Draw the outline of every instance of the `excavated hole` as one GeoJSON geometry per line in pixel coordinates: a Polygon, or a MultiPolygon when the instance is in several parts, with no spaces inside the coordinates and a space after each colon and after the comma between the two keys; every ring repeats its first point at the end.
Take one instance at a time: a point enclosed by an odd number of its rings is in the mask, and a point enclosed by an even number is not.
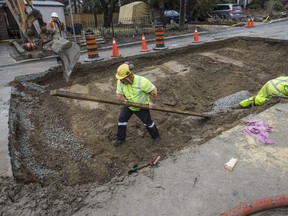
{"type": "Polygon", "coordinates": [[[162,159],[183,148],[199,145],[237,124],[241,123],[240,119],[252,113],[260,112],[279,101],[273,100],[261,107],[253,107],[249,109],[240,109],[238,105],[239,101],[257,92],[266,81],[286,73],[287,67],[287,42],[283,41],[241,37],[227,40],[203,44],[131,57],[130,59],[135,65],[134,73],[147,77],[157,86],[159,94],[158,105],[173,108],[200,113],[210,112],[216,116],[208,121],[194,117],[156,111],[151,111],[154,120],[161,134],[162,139],[160,145],[154,145],[141,122],[134,115],[129,122],[127,140],[121,147],[114,147],[110,144],[115,137],[119,110],[119,106],[50,96],[50,91],[56,89],[62,89],[73,92],[84,93],[107,99],[116,99],[115,92],[116,85],[115,74],[116,68],[127,59],[122,58],[77,66],[70,82],[67,84],[62,76],[61,67],[52,68],[44,73],[18,77],[13,81],[14,90],[11,96],[11,106],[9,118],[10,136],[9,146],[12,160],[13,173],[17,181],[26,183],[35,182],[45,185],[57,182],[66,185],[76,185],[92,182],[105,183],[117,176],[127,175],[127,171],[135,164],[140,164],[160,155],[162,159]]]}

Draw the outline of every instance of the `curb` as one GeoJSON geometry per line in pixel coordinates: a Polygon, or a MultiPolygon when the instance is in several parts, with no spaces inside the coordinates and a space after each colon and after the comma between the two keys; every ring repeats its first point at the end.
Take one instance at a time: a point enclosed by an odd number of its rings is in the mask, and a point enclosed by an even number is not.
{"type": "MultiPolygon", "coordinates": [[[[49,56],[41,58],[38,58],[23,60],[12,63],[1,65],[0,64],[0,68],[3,67],[7,67],[16,65],[21,64],[23,64],[35,61],[39,61],[48,60],[54,58],[56,58],[56,55],[52,55],[54,56],[49,56]]],[[[166,40],[177,38],[183,38],[188,37],[192,35],[194,35],[194,33],[188,33],[188,34],[172,36],[164,38],[166,39],[164,40],[168,39],[166,40]]],[[[123,44],[117,45],[117,47],[127,47],[135,45],[141,45],[142,42],[140,41],[138,42],[134,42],[123,44]]],[[[104,47],[97,49],[100,50],[105,50],[112,49],[112,46],[104,46],[104,47]]],[[[147,40],[147,43],[155,42],[155,39],[149,39],[151,40],[147,40]]],[[[82,53],[80,54],[87,53],[87,50],[83,50],[79,52],[82,53]]],[[[207,32],[204,32],[201,34],[205,33],[207,32]]]]}
{"type": "MultiPolygon", "coordinates": [[[[46,60],[53,58],[56,58],[56,55],[52,55],[54,56],[49,56],[42,58],[29,59],[15,62],[13,63],[8,64],[0,65],[0,69],[2,67],[7,67],[15,65],[27,63],[35,61],[39,61],[46,60]]],[[[194,35],[194,31],[193,33],[188,33],[188,34],[165,37],[165,40],[173,39],[178,38],[183,38],[190,37],[194,35]]],[[[127,47],[135,45],[141,45],[142,42],[140,41],[138,42],[134,42],[123,44],[117,45],[117,47],[127,47]]],[[[272,20],[270,22],[264,23],[260,23],[257,25],[262,24],[269,24],[278,22],[287,21],[288,19],[288,18],[280,18],[282,19],[272,20]]],[[[100,47],[99,50],[105,50],[112,49],[112,46],[103,46],[105,47],[100,47]]],[[[211,34],[214,32],[199,32],[199,35],[211,34]]],[[[148,42],[147,43],[155,42],[155,39],[150,39],[146,41],[148,42]]],[[[87,53],[87,50],[83,50],[79,52],[82,53],[80,54],[87,53]]],[[[226,29],[222,30],[220,30],[216,32],[226,31],[226,29]]],[[[235,27],[230,27],[233,28],[235,27]]]]}

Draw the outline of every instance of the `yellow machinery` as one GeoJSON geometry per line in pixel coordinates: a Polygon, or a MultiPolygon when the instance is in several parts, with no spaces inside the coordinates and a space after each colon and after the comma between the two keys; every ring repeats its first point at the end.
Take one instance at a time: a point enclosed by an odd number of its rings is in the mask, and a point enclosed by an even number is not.
{"type": "Polygon", "coordinates": [[[31,12],[27,13],[26,6],[24,0],[5,0],[7,5],[18,25],[22,34],[30,43],[34,43],[39,49],[53,50],[57,54],[58,54],[62,61],[64,69],[64,75],[67,82],[80,56],[80,47],[75,43],[62,38],[57,39],[53,39],[53,34],[45,28],[47,23],[43,22],[42,15],[39,10],[35,9],[33,5],[32,0],[26,0],[27,5],[31,8],[31,12]],[[40,32],[37,32],[35,25],[35,21],[37,22],[40,28],[40,32]]]}

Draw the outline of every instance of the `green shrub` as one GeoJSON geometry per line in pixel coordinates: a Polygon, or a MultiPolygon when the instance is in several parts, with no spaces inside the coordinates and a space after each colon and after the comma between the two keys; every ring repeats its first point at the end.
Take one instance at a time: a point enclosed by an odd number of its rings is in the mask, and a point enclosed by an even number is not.
{"type": "Polygon", "coordinates": [[[283,3],[279,0],[277,0],[276,2],[275,0],[274,9],[278,11],[282,11],[283,9],[283,3]]]}
{"type": "Polygon", "coordinates": [[[255,4],[251,3],[253,4],[248,5],[247,9],[259,9],[262,7],[260,5],[256,3],[255,4]]]}

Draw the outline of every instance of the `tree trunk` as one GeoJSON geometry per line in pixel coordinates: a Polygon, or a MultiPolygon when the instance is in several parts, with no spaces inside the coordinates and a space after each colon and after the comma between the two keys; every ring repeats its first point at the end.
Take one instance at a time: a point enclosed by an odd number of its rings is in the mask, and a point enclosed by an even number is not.
{"type": "Polygon", "coordinates": [[[76,0],[73,0],[74,8],[74,13],[77,13],[77,7],[76,0]]]}
{"type": "Polygon", "coordinates": [[[164,28],[166,24],[165,25],[164,12],[164,0],[159,0],[159,9],[160,17],[160,21],[163,25],[164,28]]]}
{"type": "Polygon", "coordinates": [[[103,27],[108,28],[111,26],[112,19],[114,10],[116,6],[116,5],[118,2],[118,0],[111,0],[107,2],[104,0],[100,0],[101,5],[103,10],[104,19],[104,23],[103,27]]]}
{"type": "Polygon", "coordinates": [[[95,25],[94,27],[98,27],[98,22],[97,13],[97,9],[95,5],[93,12],[94,17],[95,25]]]}
{"type": "Polygon", "coordinates": [[[180,31],[184,31],[185,18],[186,12],[186,0],[180,0],[180,16],[179,25],[179,29],[180,31]]]}

